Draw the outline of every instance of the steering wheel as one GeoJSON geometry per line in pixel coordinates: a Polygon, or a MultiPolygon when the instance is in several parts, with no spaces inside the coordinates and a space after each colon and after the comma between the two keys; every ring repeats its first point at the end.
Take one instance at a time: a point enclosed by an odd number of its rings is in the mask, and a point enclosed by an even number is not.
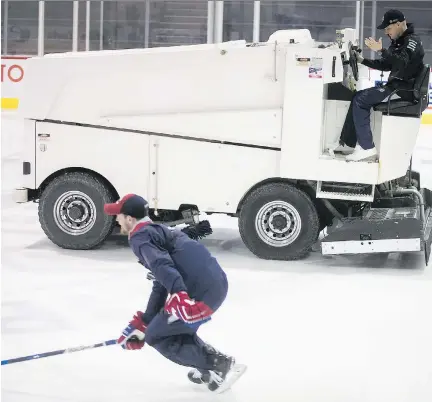
{"type": "Polygon", "coordinates": [[[356,54],[355,55],[356,51],[354,48],[354,47],[350,41],[349,44],[349,64],[351,68],[355,81],[358,81],[359,78],[358,65],[356,54]]]}

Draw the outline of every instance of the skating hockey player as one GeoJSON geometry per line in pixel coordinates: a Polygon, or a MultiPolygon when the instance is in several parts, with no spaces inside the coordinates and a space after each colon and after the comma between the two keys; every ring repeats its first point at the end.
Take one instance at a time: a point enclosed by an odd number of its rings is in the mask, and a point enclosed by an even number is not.
{"type": "Polygon", "coordinates": [[[415,34],[413,24],[407,23],[404,14],[398,10],[390,10],[385,13],[381,23],[377,28],[384,30],[391,40],[391,46],[387,49],[383,48],[381,38],[378,42],[372,38],[366,38],[365,43],[368,48],[380,55],[381,59],[373,60],[364,58],[357,53],[357,61],[370,68],[383,71],[390,71],[388,82],[382,87],[373,87],[358,91],[353,97],[341,135],[340,150],[344,150],[344,146],[355,147],[354,151],[345,158],[349,161],[360,161],[377,155],[377,151],[374,145],[370,124],[370,112],[372,107],[384,101],[396,89],[402,89],[395,95],[405,100],[412,101],[413,93],[404,90],[412,90],[414,81],[423,68],[424,50],[420,38],[415,34]]]}
{"type": "Polygon", "coordinates": [[[227,277],[215,258],[210,253],[205,246],[178,230],[173,230],[161,224],[154,223],[148,216],[148,202],[140,196],[130,193],[115,203],[104,205],[105,214],[115,216],[123,232],[128,234],[130,247],[143,265],[152,272],[154,279],[152,291],[145,312],[138,311],[117,341],[124,349],[135,350],[143,348],[145,343],[154,348],[165,357],[177,364],[194,368],[187,375],[192,382],[199,384],[205,383],[210,391],[222,392],[230,387],[237,378],[244,372],[245,366],[235,364],[234,358],[221,353],[199,338],[196,331],[202,324],[209,321],[225,300],[228,289],[227,277]]]}

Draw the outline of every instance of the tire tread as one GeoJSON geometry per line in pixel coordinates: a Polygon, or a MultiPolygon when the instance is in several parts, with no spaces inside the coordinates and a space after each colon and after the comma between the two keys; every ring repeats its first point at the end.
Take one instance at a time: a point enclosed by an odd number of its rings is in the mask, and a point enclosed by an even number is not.
{"type": "Polygon", "coordinates": [[[319,234],[320,220],[315,206],[309,195],[291,184],[283,183],[268,183],[252,191],[246,198],[241,209],[239,217],[239,230],[242,240],[252,253],[263,259],[274,260],[297,260],[305,258],[310,252],[311,245],[315,242],[319,234]],[[271,251],[265,251],[265,255],[263,248],[269,249],[261,240],[261,248],[251,237],[246,226],[249,219],[255,220],[255,216],[250,218],[248,209],[251,204],[261,198],[270,195],[282,195],[283,199],[289,202],[289,198],[298,197],[303,198],[309,212],[308,221],[302,221],[302,233],[303,231],[303,226],[307,224],[307,236],[304,246],[297,250],[290,250],[292,245],[296,243],[297,239],[291,245],[281,248],[273,247],[271,251]]]}
{"type": "Polygon", "coordinates": [[[115,197],[102,181],[93,175],[85,172],[72,172],[64,174],[53,179],[44,190],[40,197],[38,211],[39,221],[42,228],[47,237],[55,244],[61,248],[77,250],[89,250],[97,247],[105,241],[111,233],[115,225],[115,219],[107,219],[104,226],[101,231],[101,235],[94,241],[87,244],[64,241],[67,235],[63,236],[61,240],[56,237],[52,232],[44,215],[44,204],[49,198],[52,192],[60,185],[66,182],[71,183],[78,183],[86,185],[96,190],[106,202],[115,202],[115,197]]]}

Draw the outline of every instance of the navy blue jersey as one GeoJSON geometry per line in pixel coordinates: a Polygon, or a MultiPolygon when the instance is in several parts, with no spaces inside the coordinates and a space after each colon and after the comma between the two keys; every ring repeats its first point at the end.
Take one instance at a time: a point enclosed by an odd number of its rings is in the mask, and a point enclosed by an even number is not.
{"type": "Polygon", "coordinates": [[[129,241],[131,247],[135,254],[143,265],[152,272],[155,277],[153,288],[144,316],[144,320],[147,324],[159,311],[164,305],[168,294],[184,291],[193,299],[206,302],[211,307],[217,302],[213,299],[215,288],[226,286],[226,275],[216,260],[210,253],[205,246],[197,241],[191,239],[185,234],[178,230],[172,230],[165,226],[149,221],[139,223],[131,233],[129,241]]]}

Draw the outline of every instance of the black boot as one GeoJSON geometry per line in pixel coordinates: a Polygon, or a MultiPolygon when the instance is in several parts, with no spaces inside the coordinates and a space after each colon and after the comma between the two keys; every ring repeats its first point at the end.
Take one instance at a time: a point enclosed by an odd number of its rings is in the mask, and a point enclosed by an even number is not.
{"type": "Polygon", "coordinates": [[[209,381],[206,381],[209,390],[214,391],[218,389],[225,379],[227,375],[235,363],[235,359],[220,352],[216,350],[212,347],[208,345],[207,349],[209,356],[208,355],[209,362],[213,368],[209,372],[209,381]]]}

